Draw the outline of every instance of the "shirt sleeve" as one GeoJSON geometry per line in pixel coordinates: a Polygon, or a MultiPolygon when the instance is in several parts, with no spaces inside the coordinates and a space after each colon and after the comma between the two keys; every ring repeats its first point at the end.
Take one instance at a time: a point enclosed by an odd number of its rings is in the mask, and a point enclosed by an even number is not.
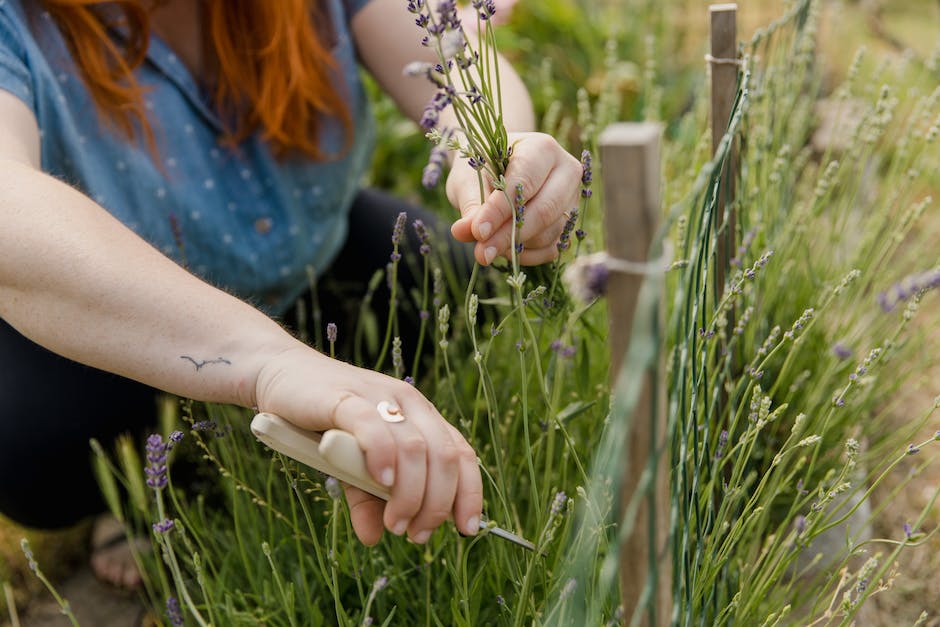
{"type": "Polygon", "coordinates": [[[347,18],[350,19],[360,10],[372,0],[343,0],[343,5],[347,18]]]}
{"type": "Polygon", "coordinates": [[[28,62],[26,49],[21,30],[22,23],[14,13],[9,4],[0,0],[0,89],[10,93],[22,100],[31,110],[35,111],[36,105],[34,94],[33,81],[28,62]]]}

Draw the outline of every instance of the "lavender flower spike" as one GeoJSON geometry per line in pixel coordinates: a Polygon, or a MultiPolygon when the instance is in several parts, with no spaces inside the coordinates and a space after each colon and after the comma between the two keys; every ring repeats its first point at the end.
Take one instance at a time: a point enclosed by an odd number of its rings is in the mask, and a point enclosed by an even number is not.
{"type": "Polygon", "coordinates": [[[901,303],[916,295],[920,295],[930,290],[940,288],[940,267],[932,270],[907,276],[886,291],[879,294],[877,298],[881,308],[888,313],[901,303]]]}
{"type": "Polygon", "coordinates": [[[430,153],[429,160],[423,171],[422,178],[422,185],[429,190],[437,185],[443,172],[443,169],[447,161],[447,149],[444,144],[447,143],[443,141],[438,145],[433,147],[430,153]]]}
{"type": "Polygon", "coordinates": [[[418,219],[413,222],[413,226],[416,235],[420,243],[419,253],[423,256],[427,256],[431,252],[430,239],[430,233],[422,219],[418,219]]]}
{"type": "Polygon", "coordinates": [[[584,198],[590,198],[592,195],[591,187],[593,178],[592,173],[592,156],[589,150],[583,150],[581,155],[582,173],[582,185],[581,196],[584,198]]]}
{"type": "Polygon", "coordinates": [[[391,238],[392,243],[395,247],[399,244],[404,231],[404,227],[407,217],[407,212],[400,212],[395,221],[391,238]]]}
{"type": "Polygon", "coordinates": [[[174,521],[170,519],[166,519],[153,523],[152,527],[155,533],[162,535],[167,533],[174,528],[174,521]]]}
{"type": "Polygon", "coordinates": [[[156,490],[162,490],[167,484],[167,468],[166,464],[167,454],[167,446],[159,434],[153,434],[147,439],[146,450],[146,457],[148,463],[144,470],[147,477],[146,484],[156,490]]]}
{"type": "Polygon", "coordinates": [[[170,624],[176,627],[182,626],[184,623],[181,607],[177,599],[172,596],[168,596],[166,603],[167,610],[166,614],[170,624]]]}

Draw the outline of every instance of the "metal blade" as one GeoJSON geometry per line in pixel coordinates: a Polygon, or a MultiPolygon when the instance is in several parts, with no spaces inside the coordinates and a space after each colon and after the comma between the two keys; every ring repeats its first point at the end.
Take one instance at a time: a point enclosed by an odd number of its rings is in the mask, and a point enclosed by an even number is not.
{"type": "Polygon", "coordinates": [[[531,542],[519,536],[497,526],[490,526],[490,522],[481,519],[480,524],[480,529],[485,530],[496,536],[514,543],[534,552],[537,551],[537,547],[531,542]]]}

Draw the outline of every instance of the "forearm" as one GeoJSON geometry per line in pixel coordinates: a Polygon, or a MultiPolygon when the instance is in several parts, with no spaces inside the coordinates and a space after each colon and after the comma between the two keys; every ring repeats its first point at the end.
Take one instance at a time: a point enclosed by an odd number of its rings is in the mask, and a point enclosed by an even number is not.
{"type": "Polygon", "coordinates": [[[65,357],[137,380],[170,392],[197,399],[252,405],[255,393],[255,380],[264,359],[297,343],[273,321],[241,301],[201,281],[158,252],[81,193],[23,163],[5,160],[0,167],[0,245],[0,316],[32,340],[65,357]]]}
{"type": "MultiPolygon", "coordinates": [[[[435,94],[436,87],[423,76],[403,76],[403,70],[411,62],[439,63],[438,56],[432,48],[420,45],[422,30],[415,25],[413,14],[409,13],[403,0],[372,0],[354,19],[352,24],[359,52],[363,62],[383,88],[395,101],[402,112],[416,122],[420,120],[426,107],[435,94]]],[[[531,100],[523,82],[507,60],[500,56],[498,64],[504,121],[508,131],[529,131],[534,129],[535,121],[531,100]]],[[[449,106],[441,114],[440,126],[454,128],[460,126],[449,106]]],[[[467,29],[467,35],[473,48],[478,47],[475,29],[467,29]]],[[[489,74],[495,76],[495,67],[491,67],[489,74]]]]}

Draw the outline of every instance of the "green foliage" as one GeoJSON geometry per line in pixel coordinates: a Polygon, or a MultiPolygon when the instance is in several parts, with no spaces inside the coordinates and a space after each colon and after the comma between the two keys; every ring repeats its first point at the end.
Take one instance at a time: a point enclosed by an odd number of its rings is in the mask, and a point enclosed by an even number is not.
{"type": "MultiPolygon", "coordinates": [[[[669,119],[664,158],[665,229],[655,247],[674,250],[672,270],[646,281],[627,363],[613,394],[607,385],[609,359],[603,307],[571,301],[558,279],[571,256],[543,269],[476,270],[467,284],[441,256],[414,258],[427,276],[423,293],[400,296],[417,310],[432,311],[421,337],[433,353],[429,362],[406,365],[419,387],[477,449],[485,480],[486,512],[494,521],[534,541],[545,555],[530,553],[487,534],[464,539],[446,524],[422,547],[388,535],[374,550],[362,547],[353,537],[345,504],[329,495],[320,474],[265,449],[247,433],[245,411],[182,403],[188,436],[171,453],[170,487],[158,494],[144,487],[140,457],[123,444],[117,463],[101,462],[133,498],[118,503],[113,485],[103,483],[117,514],[140,531],[169,517],[174,527],[154,534],[155,555],[143,560],[150,602],[162,609],[170,595],[181,600],[190,618],[218,625],[367,624],[440,625],[619,624],[639,618],[648,608],[617,608],[617,534],[646,528],[630,514],[653,484],[650,472],[630,502],[619,503],[617,485],[639,379],[662,357],[666,360],[670,444],[658,453],[670,458],[672,519],[653,522],[671,531],[675,624],[848,624],[871,595],[887,588],[897,551],[924,542],[934,530],[920,528],[923,516],[891,538],[871,539],[854,525],[876,484],[909,455],[928,456],[929,440],[908,447],[930,412],[896,433],[885,433],[883,418],[898,391],[917,384],[919,370],[939,357],[919,355],[916,316],[938,316],[920,301],[938,297],[901,280],[912,272],[937,271],[940,260],[920,226],[938,179],[937,126],[940,92],[914,93],[907,88],[924,69],[859,66],[836,92],[836,135],[847,141],[812,147],[821,85],[816,43],[817,6],[809,0],[789,1],[787,14],[744,45],[741,87],[725,144],[712,156],[704,96],[700,72],[670,65],[684,33],[666,26],[670,2],[546,0],[521,3],[498,41],[531,83],[542,126],[578,149],[594,144],[597,130],[613,119],[669,119]],[[724,213],[717,192],[733,145],[737,156],[736,233],[717,230],[724,213]],[[717,241],[734,235],[729,259],[717,259],[717,241]],[[716,264],[729,264],[726,285],[715,283],[716,264]],[[665,307],[666,328],[657,327],[659,307],[665,307]],[[839,542],[822,544],[826,532],[839,542]]],[[[429,146],[419,132],[377,97],[380,139],[371,181],[442,207],[440,192],[416,192],[429,146]]],[[[386,329],[364,322],[361,343],[379,347],[394,333],[394,307],[386,329]]],[[[599,211],[586,212],[584,252],[600,244],[599,211]]],[[[874,516],[891,503],[874,504],[874,516]]]]}

